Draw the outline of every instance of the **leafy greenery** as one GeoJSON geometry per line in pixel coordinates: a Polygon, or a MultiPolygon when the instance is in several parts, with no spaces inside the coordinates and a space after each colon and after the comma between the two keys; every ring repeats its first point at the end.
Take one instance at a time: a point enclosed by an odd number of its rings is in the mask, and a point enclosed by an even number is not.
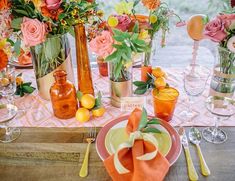
{"type": "Polygon", "coordinates": [[[54,70],[64,62],[68,56],[68,48],[69,48],[67,36],[65,35],[59,36],[61,35],[54,35],[53,37],[45,39],[47,40],[41,44],[31,47],[31,52],[33,60],[35,64],[35,69],[36,77],[37,79],[42,77],[46,75],[54,70]]]}
{"type": "Polygon", "coordinates": [[[53,35],[58,34],[64,34],[70,31],[71,30],[71,26],[73,26],[79,23],[88,23],[88,19],[92,16],[96,16],[95,12],[97,8],[98,4],[95,3],[95,1],[91,3],[85,0],[74,1],[70,1],[69,3],[64,0],[57,11],[61,11],[62,12],[58,14],[58,18],[55,18],[49,17],[42,13],[42,10],[37,8],[32,1],[18,0],[12,0],[11,3],[11,9],[13,17],[14,17],[12,27],[16,30],[14,31],[18,31],[20,30],[20,26],[23,17],[27,17],[33,19],[37,19],[42,22],[46,23],[52,27],[50,32],[49,33],[53,35]],[[92,14],[91,11],[95,11],[92,14]]]}
{"type": "Polygon", "coordinates": [[[146,133],[160,133],[162,132],[158,129],[152,126],[153,125],[161,124],[160,123],[160,119],[156,118],[151,118],[153,119],[148,120],[148,117],[147,112],[145,108],[143,108],[141,118],[139,125],[138,130],[143,132],[146,133]]]}
{"type": "Polygon", "coordinates": [[[141,95],[146,93],[147,91],[148,90],[155,87],[154,85],[154,81],[155,79],[152,75],[148,74],[149,79],[145,82],[143,81],[134,81],[133,84],[137,87],[134,92],[134,94],[141,95]]]}
{"type": "Polygon", "coordinates": [[[30,94],[34,92],[35,88],[30,85],[33,83],[29,82],[25,82],[27,83],[23,83],[19,85],[18,85],[16,90],[15,95],[20,95],[18,96],[22,97],[26,94],[30,94]]]}
{"type": "Polygon", "coordinates": [[[134,27],[132,32],[123,32],[119,30],[115,29],[113,29],[113,33],[114,33],[113,37],[116,42],[113,46],[116,50],[104,60],[112,63],[112,68],[111,80],[116,81],[122,81],[129,80],[131,75],[129,71],[128,72],[128,67],[130,67],[132,63],[132,58],[133,54],[137,53],[141,53],[149,51],[149,50],[148,46],[144,40],[139,39],[139,32],[138,34],[139,27],[137,22],[134,27]]]}

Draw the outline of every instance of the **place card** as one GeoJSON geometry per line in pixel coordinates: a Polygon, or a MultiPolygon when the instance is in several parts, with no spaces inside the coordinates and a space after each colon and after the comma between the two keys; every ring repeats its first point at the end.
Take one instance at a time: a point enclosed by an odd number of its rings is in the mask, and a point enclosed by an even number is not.
{"type": "Polygon", "coordinates": [[[121,111],[132,111],[136,108],[138,108],[143,109],[141,108],[146,107],[146,96],[142,96],[136,97],[138,96],[134,96],[132,97],[122,97],[120,102],[121,104],[121,111]]]}

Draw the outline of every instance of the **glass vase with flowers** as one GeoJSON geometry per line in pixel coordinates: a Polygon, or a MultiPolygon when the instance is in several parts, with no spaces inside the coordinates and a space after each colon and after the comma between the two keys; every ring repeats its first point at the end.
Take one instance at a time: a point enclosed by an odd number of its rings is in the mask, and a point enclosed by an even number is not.
{"type": "Polygon", "coordinates": [[[235,22],[235,14],[233,10],[234,4],[230,2],[231,8],[225,12],[221,13],[212,20],[206,19],[208,20],[205,26],[204,32],[204,36],[209,39],[218,44],[217,50],[217,54],[212,77],[210,87],[210,94],[214,96],[227,97],[232,97],[234,93],[235,87],[235,22]]]}
{"type": "Polygon", "coordinates": [[[73,81],[73,72],[71,60],[69,43],[67,37],[67,33],[74,35],[74,26],[75,26],[81,23],[83,24],[88,23],[88,19],[91,17],[96,16],[96,10],[97,4],[93,1],[82,0],[78,1],[50,0],[41,1],[17,0],[10,0],[6,9],[11,13],[11,29],[14,36],[9,36],[9,38],[14,37],[12,44],[14,44],[14,50],[16,54],[20,54],[20,46],[22,40],[26,47],[30,47],[38,86],[41,97],[45,99],[49,99],[49,89],[54,82],[53,77],[53,73],[57,70],[61,69],[66,71],[68,74],[68,79],[73,81]]]}
{"type": "Polygon", "coordinates": [[[100,56],[105,57],[105,61],[109,63],[109,72],[111,100],[111,104],[116,107],[120,107],[120,98],[130,96],[132,95],[132,70],[133,56],[138,53],[142,53],[148,51],[148,46],[144,40],[139,39],[139,27],[138,22],[131,24],[131,19],[126,15],[121,16],[113,16],[109,17],[108,24],[109,28],[102,31],[94,38],[90,42],[90,47],[93,52],[100,56]],[[115,28],[111,29],[113,21],[117,20],[117,17],[124,19],[130,23],[125,24],[121,24],[121,28],[117,29],[115,28]]]}

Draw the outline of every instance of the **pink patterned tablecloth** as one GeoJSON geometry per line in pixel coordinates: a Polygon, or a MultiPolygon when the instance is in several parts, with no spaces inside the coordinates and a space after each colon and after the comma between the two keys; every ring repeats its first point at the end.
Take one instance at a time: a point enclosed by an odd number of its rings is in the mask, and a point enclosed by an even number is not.
{"type": "MultiPolygon", "coordinates": [[[[104,97],[103,99],[103,103],[107,110],[104,116],[99,118],[94,118],[92,117],[90,121],[85,123],[80,123],[74,118],[66,120],[62,120],[55,117],[53,113],[50,101],[46,101],[39,97],[36,93],[32,95],[27,96],[17,100],[16,103],[19,108],[25,108],[26,112],[20,111],[18,116],[13,120],[9,122],[9,126],[20,127],[82,127],[99,126],[103,126],[114,119],[124,115],[128,115],[128,112],[121,112],[121,110],[110,105],[109,92],[109,84],[108,79],[100,76],[97,69],[92,70],[93,77],[93,81],[95,89],[101,91],[104,97]]],[[[205,90],[202,95],[195,99],[195,103],[193,105],[193,110],[200,112],[199,116],[195,118],[193,122],[179,116],[179,114],[182,110],[186,110],[188,106],[188,100],[186,95],[183,89],[183,69],[172,69],[165,69],[168,75],[168,82],[171,86],[175,87],[179,90],[180,94],[173,119],[170,123],[174,126],[190,126],[194,125],[199,126],[211,126],[214,124],[213,117],[205,108],[205,100],[209,93],[209,80],[205,90]]],[[[36,86],[33,70],[27,69],[29,70],[18,70],[19,72],[23,72],[23,76],[26,81],[32,81],[35,86],[36,86]]],[[[153,111],[152,100],[151,95],[147,95],[147,110],[149,115],[153,115],[153,111]]],[[[234,116],[229,119],[223,121],[219,124],[222,126],[235,126],[235,118],[234,116]]],[[[140,69],[134,69],[134,79],[139,81],[140,77],[140,69]]]]}

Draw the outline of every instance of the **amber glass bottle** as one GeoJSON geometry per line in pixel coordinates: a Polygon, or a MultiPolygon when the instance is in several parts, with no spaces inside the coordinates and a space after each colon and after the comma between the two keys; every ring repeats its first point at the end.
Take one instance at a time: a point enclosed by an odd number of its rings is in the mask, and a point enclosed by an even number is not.
{"type": "Polygon", "coordinates": [[[61,70],[59,70],[54,73],[55,82],[50,89],[50,93],[52,105],[54,113],[55,116],[61,119],[68,119],[74,117],[78,108],[76,96],[76,90],[73,84],[67,80],[66,75],[67,75],[65,71],[61,70]]]}

